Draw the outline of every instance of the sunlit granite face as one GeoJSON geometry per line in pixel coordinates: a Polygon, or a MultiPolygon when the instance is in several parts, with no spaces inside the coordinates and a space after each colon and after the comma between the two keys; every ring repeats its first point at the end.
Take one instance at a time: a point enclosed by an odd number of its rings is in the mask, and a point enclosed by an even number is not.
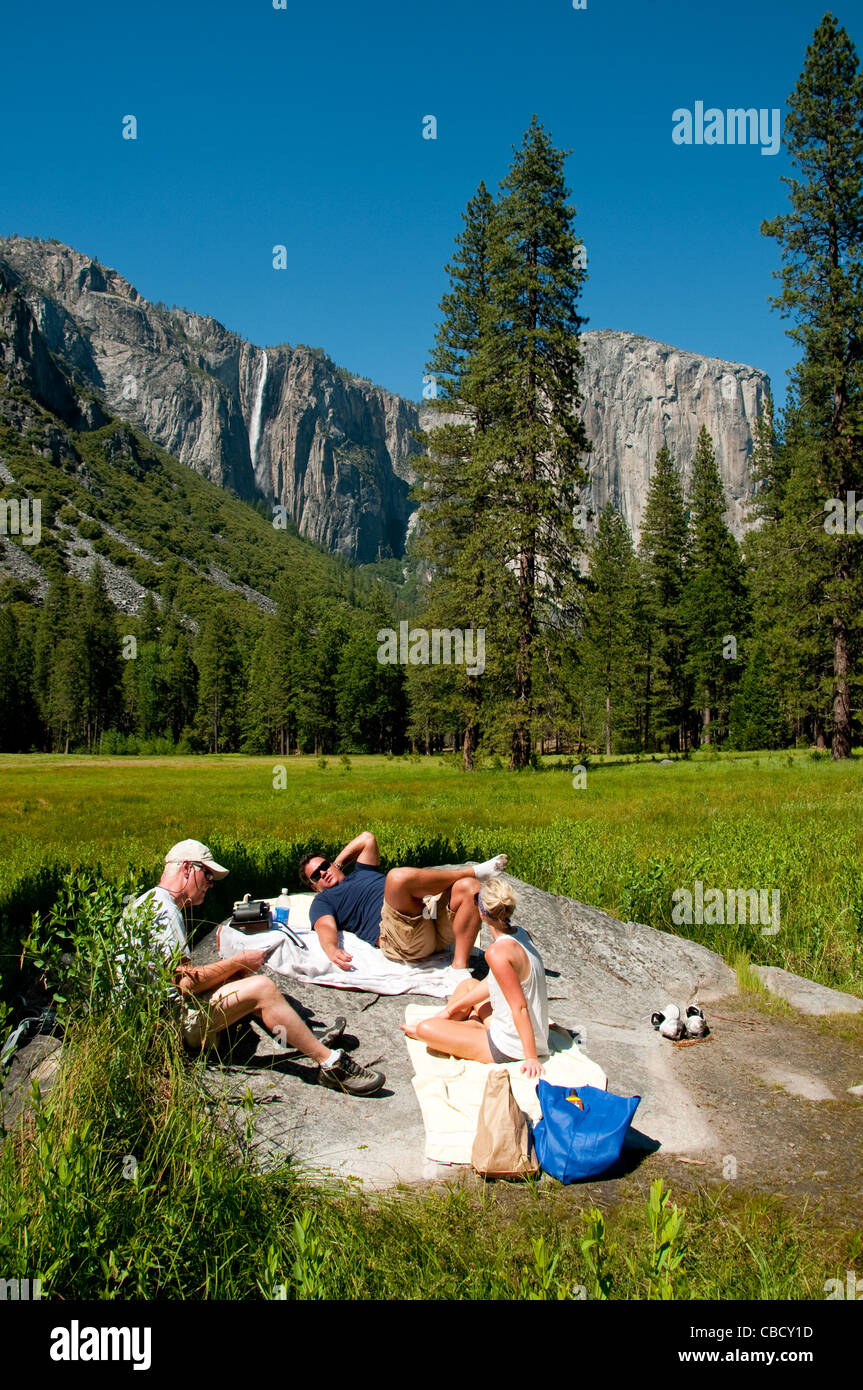
{"type": "MultiPolygon", "coordinates": [[[[182,462],[243,497],[281,506],[303,536],[360,563],[403,551],[411,510],[408,493],[418,446],[411,431],[442,422],[438,414],[338,368],[321,350],[284,344],[264,350],[241,339],[212,318],[148,303],[122,276],[61,243],[13,237],[0,240],[0,256],[28,307],[43,343],[80,382],[97,391],[111,412],[129,420],[182,462]]],[[[609,499],[618,507],[637,539],[655,456],[666,442],[688,482],[700,426],[705,425],[712,436],[728,503],[727,521],[738,537],[744,528],[755,423],[765,404],[769,379],[754,368],[697,355],[626,332],[605,330],[583,334],[580,412],[593,448],[584,462],[591,482],[584,499],[597,515],[609,499]]]]}

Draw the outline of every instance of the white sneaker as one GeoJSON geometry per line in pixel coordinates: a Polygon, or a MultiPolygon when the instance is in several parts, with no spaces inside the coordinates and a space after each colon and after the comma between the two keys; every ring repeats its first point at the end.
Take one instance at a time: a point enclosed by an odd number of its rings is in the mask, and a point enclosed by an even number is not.
{"type": "Polygon", "coordinates": [[[674,1041],[686,1036],[686,1020],[681,1018],[679,1007],[673,1004],[667,1004],[662,1012],[655,1012],[651,1017],[652,1026],[659,1031],[661,1035],[674,1041]]]}
{"type": "Polygon", "coordinates": [[[704,1036],[707,1030],[707,1024],[702,1010],[696,1006],[689,1006],[686,1012],[685,1026],[687,1036],[692,1038],[704,1036]]]}
{"type": "Polygon", "coordinates": [[[437,918],[439,895],[433,895],[424,898],[424,905],[422,915],[424,919],[435,921],[437,918]]]}
{"type": "Polygon", "coordinates": [[[665,1017],[659,1027],[659,1031],[662,1036],[675,1041],[685,1037],[686,1033],[686,1026],[684,1021],[680,1017],[675,1018],[665,1017]]]}

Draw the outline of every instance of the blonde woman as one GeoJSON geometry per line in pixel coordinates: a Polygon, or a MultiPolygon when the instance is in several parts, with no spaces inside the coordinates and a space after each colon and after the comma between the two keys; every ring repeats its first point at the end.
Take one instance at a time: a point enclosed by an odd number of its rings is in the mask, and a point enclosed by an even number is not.
{"type": "Polygon", "coordinates": [[[474,897],[483,922],[489,927],[493,940],[484,954],[490,971],[484,982],[464,981],[459,985],[444,1011],[413,1026],[402,1023],[402,1030],[411,1037],[426,1043],[431,1050],[482,1063],[522,1061],[521,1072],[534,1079],[544,1073],[539,1057],[548,1057],[548,1007],[544,965],[526,931],[510,922],[516,901],[512,890],[501,878],[491,878],[480,886],[474,897]]]}

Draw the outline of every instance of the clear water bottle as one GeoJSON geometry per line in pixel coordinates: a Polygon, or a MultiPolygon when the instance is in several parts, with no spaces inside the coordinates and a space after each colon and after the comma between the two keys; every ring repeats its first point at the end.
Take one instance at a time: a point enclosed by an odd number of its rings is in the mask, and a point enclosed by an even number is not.
{"type": "Polygon", "coordinates": [[[270,914],[276,926],[287,925],[289,920],[290,900],[287,889],[283,887],[279,896],[271,902],[271,907],[270,914]]]}

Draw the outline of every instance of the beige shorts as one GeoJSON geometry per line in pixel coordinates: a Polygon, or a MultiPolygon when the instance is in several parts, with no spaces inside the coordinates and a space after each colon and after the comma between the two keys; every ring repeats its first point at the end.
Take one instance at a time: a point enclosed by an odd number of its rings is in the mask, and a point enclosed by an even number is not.
{"type": "Polygon", "coordinates": [[[209,999],[212,991],[207,991],[197,995],[183,995],[179,1003],[179,1016],[182,1039],[187,1047],[194,1050],[199,1050],[203,1047],[204,1041],[211,1019],[209,999]]]}
{"type": "Polygon", "coordinates": [[[379,947],[388,959],[409,963],[421,960],[452,945],[454,941],[451,910],[449,904],[449,890],[435,896],[438,905],[436,921],[419,916],[410,916],[397,911],[384,900],[380,925],[379,947]]]}

